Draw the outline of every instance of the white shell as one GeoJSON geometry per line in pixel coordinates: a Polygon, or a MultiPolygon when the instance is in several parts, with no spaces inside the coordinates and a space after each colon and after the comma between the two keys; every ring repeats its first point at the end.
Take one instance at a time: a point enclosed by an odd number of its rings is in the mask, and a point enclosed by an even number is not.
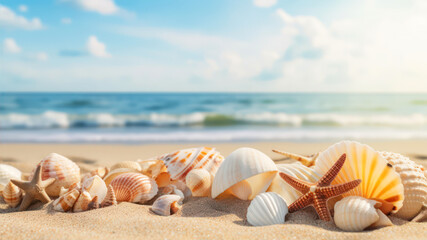
{"type": "Polygon", "coordinates": [[[15,185],[10,181],[5,187],[2,193],[4,201],[11,207],[15,207],[21,202],[22,198],[22,192],[20,188],[15,185]]]}
{"type": "Polygon", "coordinates": [[[410,159],[402,155],[396,153],[388,152],[380,152],[381,155],[392,165],[395,170],[400,176],[402,183],[404,187],[404,198],[403,205],[395,215],[396,216],[404,219],[409,220],[416,216],[420,211],[423,206],[423,204],[427,202],[427,180],[423,172],[423,167],[410,160],[410,159]]]}
{"type": "Polygon", "coordinates": [[[80,194],[79,190],[75,189],[74,189],[71,191],[66,193],[54,201],[52,205],[54,210],[62,212],[66,212],[72,209],[80,194]]]}
{"type": "Polygon", "coordinates": [[[193,196],[198,197],[205,197],[210,195],[212,182],[212,178],[211,174],[207,171],[203,169],[194,169],[188,173],[186,177],[186,183],[188,187],[191,191],[193,196]]]}
{"type": "Polygon", "coordinates": [[[262,193],[256,196],[252,201],[249,206],[247,213],[247,221],[253,226],[265,226],[277,224],[281,224],[285,222],[285,217],[288,213],[288,209],[287,205],[285,201],[281,196],[276,193],[269,192],[267,193],[262,193]]]}
{"type": "Polygon", "coordinates": [[[16,179],[21,180],[21,175],[22,175],[21,171],[12,166],[4,164],[0,164],[0,185],[6,186],[9,183],[10,179],[16,179]]]}
{"type": "Polygon", "coordinates": [[[99,204],[101,204],[107,194],[108,189],[105,183],[99,176],[96,175],[86,180],[82,183],[82,191],[87,191],[90,195],[93,199],[96,195],[98,198],[97,200],[99,204]]]}
{"type": "Polygon", "coordinates": [[[278,170],[273,161],[265,154],[255,149],[249,148],[239,148],[230,154],[224,161],[218,170],[212,184],[212,198],[221,198],[229,195],[233,195],[242,200],[250,200],[260,193],[265,192],[276,175],[278,170]]]}
{"type": "Polygon", "coordinates": [[[347,231],[362,231],[367,228],[373,225],[377,227],[389,226],[392,225],[391,221],[378,209],[381,205],[381,203],[376,201],[357,196],[350,196],[344,198],[336,203],[334,207],[334,220],[336,225],[341,229],[347,231]]]}
{"type": "Polygon", "coordinates": [[[152,211],[158,215],[164,216],[168,216],[177,212],[181,207],[179,204],[180,200],[181,202],[181,197],[177,195],[163,195],[156,199],[151,208],[152,211]]]}

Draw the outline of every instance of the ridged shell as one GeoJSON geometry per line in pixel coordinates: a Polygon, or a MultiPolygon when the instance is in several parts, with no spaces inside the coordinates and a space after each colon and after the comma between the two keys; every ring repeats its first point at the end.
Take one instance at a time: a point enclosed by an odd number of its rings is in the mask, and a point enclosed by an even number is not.
{"type": "Polygon", "coordinates": [[[213,178],[209,172],[203,169],[194,169],[188,173],[186,177],[186,183],[188,187],[191,191],[193,196],[198,197],[205,197],[210,195],[211,190],[212,180],[213,178]]]}
{"type": "Polygon", "coordinates": [[[107,186],[118,176],[125,173],[137,173],[139,172],[133,169],[123,168],[118,168],[120,169],[115,169],[109,172],[103,179],[107,186]]]}
{"type": "Polygon", "coordinates": [[[379,227],[390,226],[392,225],[391,221],[378,209],[381,205],[381,203],[374,200],[370,200],[362,197],[356,196],[350,196],[344,198],[336,203],[334,207],[334,220],[336,225],[341,229],[347,231],[362,231],[367,228],[371,226],[379,227]]]}
{"type": "Polygon", "coordinates": [[[9,182],[4,188],[2,193],[4,201],[11,207],[15,207],[21,202],[22,198],[22,192],[20,188],[15,185],[11,182],[9,182]]]}
{"type": "Polygon", "coordinates": [[[402,207],[404,196],[403,186],[400,177],[393,168],[377,151],[366,145],[357,142],[349,141],[342,141],[331,146],[327,149],[319,154],[314,165],[314,170],[323,176],[342,154],[346,153],[347,159],[339,173],[332,183],[332,185],[336,184],[340,184],[358,179],[362,180],[361,184],[357,187],[343,194],[342,196],[361,196],[370,199],[380,200],[383,201],[383,207],[390,206],[389,210],[382,209],[386,214],[390,211],[395,212],[402,207]]]}
{"type": "Polygon", "coordinates": [[[168,216],[173,214],[177,212],[181,207],[182,206],[178,203],[181,201],[181,197],[177,195],[164,195],[156,199],[151,208],[151,212],[152,211],[158,215],[164,216],[168,216]]]}
{"type": "Polygon", "coordinates": [[[106,195],[108,190],[106,185],[105,183],[99,176],[95,175],[84,182],[82,184],[82,191],[87,191],[93,199],[96,195],[98,198],[98,203],[101,204],[104,199],[106,195]]]}
{"type": "Polygon", "coordinates": [[[118,205],[117,204],[117,200],[115,194],[115,193],[112,186],[110,186],[112,185],[108,186],[108,189],[106,197],[105,196],[103,203],[102,201],[101,207],[105,207],[118,205]]]}
{"type": "Polygon", "coordinates": [[[395,215],[396,216],[404,219],[409,220],[416,216],[420,211],[424,204],[427,200],[427,180],[423,172],[423,167],[410,160],[410,159],[402,155],[396,153],[388,152],[380,152],[383,158],[387,160],[391,164],[395,170],[400,176],[402,183],[404,187],[404,198],[403,205],[395,215]]]}
{"type": "Polygon", "coordinates": [[[89,207],[89,205],[92,199],[91,195],[87,191],[83,190],[78,198],[75,203],[73,207],[73,212],[78,212],[87,211],[89,207]]]}
{"type": "Polygon", "coordinates": [[[191,170],[196,169],[203,169],[207,170],[210,174],[214,176],[222,162],[224,158],[220,153],[213,148],[205,147],[201,147],[199,148],[194,148],[181,150],[168,154],[158,157],[158,159],[163,161],[169,172],[172,180],[178,180],[185,181],[185,177],[191,170]]]}
{"type": "Polygon", "coordinates": [[[288,209],[287,205],[285,201],[281,196],[276,193],[272,192],[262,193],[256,196],[251,202],[248,209],[247,214],[247,221],[253,226],[265,226],[277,224],[281,224],[285,222],[285,217],[288,213],[288,209]]]}
{"type": "MultiPolygon", "coordinates": [[[[68,188],[75,182],[80,182],[80,170],[78,166],[72,161],[65,157],[55,153],[51,153],[40,162],[37,166],[40,165],[42,166],[42,180],[45,180],[49,178],[54,178],[57,180],[52,184],[46,188],[46,193],[50,196],[54,197],[59,196],[60,191],[61,187],[68,188]]],[[[32,179],[32,177],[36,168],[35,167],[30,175],[29,179],[32,179]]]]}
{"type": "Polygon", "coordinates": [[[126,173],[118,176],[111,182],[110,186],[112,186],[116,195],[117,201],[121,202],[121,201],[137,203],[143,203],[150,200],[157,194],[158,188],[156,182],[152,179],[142,174],[138,173],[126,173]]]}
{"type": "Polygon", "coordinates": [[[125,161],[117,163],[111,167],[111,170],[122,168],[134,169],[135,170],[139,172],[142,170],[140,164],[138,162],[132,161],[125,161]]]}
{"type": "MultiPolygon", "coordinates": [[[[313,169],[305,166],[298,162],[288,164],[278,164],[276,165],[279,171],[302,180],[313,183],[317,181],[321,178],[321,175],[313,170],[313,169]]],[[[292,187],[277,174],[267,191],[272,192],[278,193],[286,202],[289,205],[299,198],[299,197],[303,195],[292,187]]]]}
{"type": "Polygon", "coordinates": [[[233,195],[242,200],[251,200],[258,194],[266,191],[278,171],[277,167],[269,157],[263,153],[255,149],[249,148],[239,148],[230,154],[224,161],[218,170],[212,184],[212,198],[222,198],[231,195],[233,195]]]}
{"type": "Polygon", "coordinates": [[[80,194],[79,190],[75,189],[73,189],[73,190],[65,194],[57,199],[53,202],[53,209],[57,211],[64,212],[66,212],[72,209],[80,194]]]}
{"type": "Polygon", "coordinates": [[[9,183],[10,179],[16,179],[21,180],[22,173],[21,172],[21,171],[12,166],[4,164],[0,164],[0,185],[6,186],[9,183]]]}

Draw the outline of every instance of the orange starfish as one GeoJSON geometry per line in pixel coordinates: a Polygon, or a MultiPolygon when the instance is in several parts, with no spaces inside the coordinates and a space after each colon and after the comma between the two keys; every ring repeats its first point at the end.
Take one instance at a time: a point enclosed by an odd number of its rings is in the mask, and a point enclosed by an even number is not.
{"type": "Polygon", "coordinates": [[[291,213],[306,207],[312,205],[321,219],[325,221],[330,221],[331,217],[327,205],[327,199],[338,196],[356,187],[361,183],[361,179],[354,180],[346,183],[335,185],[330,185],[341,169],[346,159],[346,154],[343,154],[321,179],[315,183],[312,183],[301,180],[281,172],[280,175],[288,184],[303,194],[303,195],[289,206],[289,212],[291,213]]]}

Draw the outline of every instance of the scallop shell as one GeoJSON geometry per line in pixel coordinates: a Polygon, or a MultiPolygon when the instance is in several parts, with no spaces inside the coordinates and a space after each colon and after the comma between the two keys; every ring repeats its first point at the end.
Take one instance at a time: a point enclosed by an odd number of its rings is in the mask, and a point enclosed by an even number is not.
{"type": "Polygon", "coordinates": [[[409,220],[416,216],[419,213],[423,206],[423,204],[427,202],[427,180],[423,172],[423,167],[410,160],[410,159],[402,155],[396,153],[386,152],[380,152],[381,156],[389,162],[393,167],[395,171],[399,174],[403,184],[404,188],[404,198],[403,205],[395,215],[396,216],[404,219],[409,220]]]}
{"type": "Polygon", "coordinates": [[[84,190],[83,190],[78,198],[75,203],[73,207],[73,212],[78,212],[87,211],[89,206],[89,204],[92,200],[90,193],[84,190]]]}
{"type": "Polygon", "coordinates": [[[0,164],[0,185],[6,186],[9,183],[10,179],[16,179],[21,180],[22,173],[21,172],[21,171],[12,166],[4,164],[0,164]]]}
{"type": "Polygon", "coordinates": [[[281,224],[285,222],[285,217],[288,213],[288,209],[287,205],[285,201],[281,196],[276,193],[272,192],[262,193],[256,196],[251,202],[248,209],[247,214],[247,221],[253,226],[265,226],[277,224],[281,224]]]}
{"type": "Polygon", "coordinates": [[[15,185],[11,182],[9,182],[4,188],[2,193],[4,201],[11,207],[15,207],[21,202],[22,198],[22,192],[20,188],[15,185]]]}
{"type": "Polygon", "coordinates": [[[57,199],[53,202],[53,209],[57,211],[64,212],[66,212],[72,209],[80,194],[79,190],[75,189],[73,189],[73,190],[65,194],[57,199]]]}
{"type": "Polygon", "coordinates": [[[224,159],[222,155],[217,151],[213,148],[205,147],[201,147],[195,148],[181,150],[168,154],[159,157],[158,160],[162,160],[171,176],[171,180],[178,180],[185,181],[186,176],[191,170],[196,169],[204,169],[214,176],[219,167],[224,159]]]}
{"type": "Polygon", "coordinates": [[[361,184],[355,188],[343,194],[342,197],[351,196],[359,196],[380,201],[384,204],[381,209],[384,213],[395,212],[402,207],[404,196],[404,191],[401,179],[393,168],[377,151],[366,145],[357,142],[349,141],[342,141],[331,146],[327,149],[319,154],[314,165],[314,171],[322,175],[324,175],[342,154],[346,153],[347,159],[344,164],[337,177],[333,180],[332,184],[339,184],[358,179],[362,180],[361,184]]]}
{"type": "Polygon", "coordinates": [[[92,198],[96,196],[98,197],[98,203],[101,204],[107,194],[108,189],[105,183],[99,176],[95,175],[84,182],[82,184],[82,191],[87,191],[90,195],[92,198]]]}
{"type": "MultiPolygon", "coordinates": [[[[50,196],[54,197],[59,196],[60,191],[61,187],[68,188],[75,182],[80,182],[80,170],[78,166],[74,162],[63,156],[55,153],[51,153],[40,162],[37,166],[40,165],[42,166],[42,180],[45,180],[49,178],[55,178],[56,180],[55,182],[46,188],[46,193],[50,196]]],[[[34,173],[36,168],[35,167],[30,175],[29,179],[31,179],[34,173]]]]}
{"type": "Polygon", "coordinates": [[[114,179],[115,178],[120,175],[126,173],[137,173],[139,172],[133,169],[123,168],[118,168],[120,169],[115,169],[109,172],[103,179],[106,185],[108,186],[114,179]]]}
{"type": "Polygon", "coordinates": [[[156,199],[156,200],[153,204],[151,208],[151,209],[155,214],[163,216],[167,216],[171,215],[175,213],[180,209],[181,209],[181,205],[178,203],[181,201],[181,197],[177,195],[164,195],[156,199]]]}
{"type": "Polygon", "coordinates": [[[347,231],[362,231],[369,227],[375,227],[375,228],[393,225],[386,215],[378,209],[381,205],[381,203],[374,200],[370,200],[362,197],[356,196],[350,196],[344,198],[336,203],[334,207],[334,220],[336,225],[341,229],[347,231]]]}
{"type": "Polygon", "coordinates": [[[102,203],[101,206],[102,207],[114,206],[117,205],[117,202],[114,190],[112,186],[108,186],[108,190],[107,194],[102,203]]]}
{"type": "Polygon", "coordinates": [[[198,197],[205,197],[210,195],[212,182],[212,178],[211,174],[207,171],[203,169],[194,169],[188,173],[186,177],[186,183],[188,187],[191,191],[193,196],[198,197]]]}
{"type": "MultiPolygon", "coordinates": [[[[311,168],[305,166],[298,162],[288,164],[278,164],[276,165],[279,171],[302,180],[313,183],[318,181],[322,176],[311,168]]],[[[272,192],[278,193],[286,202],[289,205],[298,199],[302,194],[291,186],[278,175],[277,174],[267,191],[272,192]]]]}
{"type": "Polygon", "coordinates": [[[111,167],[111,170],[123,168],[131,169],[135,170],[139,172],[142,170],[140,164],[138,162],[132,161],[125,161],[117,163],[111,167]]]}
{"type": "Polygon", "coordinates": [[[224,161],[218,170],[212,184],[212,198],[222,198],[231,195],[233,195],[242,200],[250,200],[260,193],[265,192],[278,172],[277,168],[273,161],[265,154],[255,149],[249,148],[239,148],[230,154],[224,161]]]}
{"type": "Polygon", "coordinates": [[[137,203],[143,203],[150,200],[157,194],[158,188],[156,182],[152,179],[142,174],[138,173],[126,173],[118,176],[111,182],[110,186],[112,186],[115,192],[117,201],[123,201],[137,203]]]}

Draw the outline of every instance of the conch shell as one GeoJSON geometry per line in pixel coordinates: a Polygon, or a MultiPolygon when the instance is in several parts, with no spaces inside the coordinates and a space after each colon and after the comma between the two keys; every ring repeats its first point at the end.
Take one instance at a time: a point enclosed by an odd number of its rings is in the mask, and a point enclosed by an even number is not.
{"type": "Polygon", "coordinates": [[[72,209],[80,194],[79,190],[75,189],[71,190],[73,191],[68,192],[54,201],[53,204],[53,209],[57,211],[64,212],[66,212],[72,209]]]}
{"type": "Polygon", "coordinates": [[[288,213],[288,209],[287,205],[285,201],[281,196],[276,193],[272,192],[262,193],[258,195],[252,200],[247,212],[247,221],[253,226],[265,226],[277,224],[281,224],[285,222],[285,217],[288,213]]]}
{"type": "Polygon", "coordinates": [[[188,187],[191,191],[193,196],[198,197],[205,197],[210,195],[212,182],[213,178],[211,174],[207,171],[203,169],[194,169],[188,173],[186,177],[186,183],[188,187]]]}
{"type": "Polygon", "coordinates": [[[178,203],[182,200],[180,196],[176,195],[164,195],[155,200],[151,208],[151,212],[152,211],[158,215],[164,216],[168,216],[173,214],[176,213],[180,208],[181,210],[181,205],[178,203]]]}
{"type": "Polygon", "coordinates": [[[114,189],[117,201],[123,201],[137,203],[144,203],[148,201],[154,197],[157,193],[158,189],[156,182],[152,179],[142,174],[138,173],[127,173],[117,176],[110,184],[114,189]]]}
{"type": "Polygon", "coordinates": [[[20,188],[15,185],[11,182],[9,182],[4,188],[2,193],[4,201],[11,207],[16,207],[21,202],[22,198],[22,192],[20,188]]]}

